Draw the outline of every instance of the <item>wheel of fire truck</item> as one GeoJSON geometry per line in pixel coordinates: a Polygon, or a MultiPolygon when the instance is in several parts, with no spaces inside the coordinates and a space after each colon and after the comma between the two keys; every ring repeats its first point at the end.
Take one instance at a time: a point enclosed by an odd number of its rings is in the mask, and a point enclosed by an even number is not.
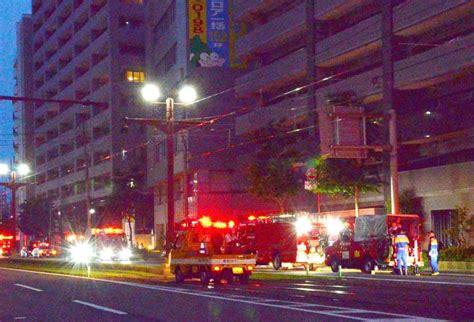
{"type": "Polygon", "coordinates": [[[178,265],[175,269],[175,279],[176,283],[182,283],[184,281],[185,277],[185,276],[181,270],[179,266],[178,265]]]}
{"type": "Polygon", "coordinates": [[[273,255],[272,264],[272,265],[275,270],[279,270],[282,266],[280,255],[277,253],[273,255]]]}
{"type": "Polygon", "coordinates": [[[224,269],[222,273],[222,278],[225,279],[227,284],[229,285],[233,283],[234,275],[232,271],[232,269],[227,269],[229,268],[225,269],[224,269]]]}
{"type": "Polygon", "coordinates": [[[364,273],[368,273],[369,274],[374,270],[375,266],[375,264],[373,260],[369,257],[368,257],[364,259],[363,264],[361,269],[364,273]]]}
{"type": "Polygon", "coordinates": [[[250,275],[248,274],[243,274],[239,276],[239,280],[240,284],[244,284],[242,285],[248,284],[250,275]]]}
{"type": "Polygon", "coordinates": [[[205,269],[201,269],[200,274],[200,280],[201,284],[206,286],[208,285],[210,280],[210,276],[209,272],[205,269]]]}
{"type": "Polygon", "coordinates": [[[337,258],[333,258],[330,263],[330,265],[332,272],[337,273],[339,270],[339,266],[340,264],[338,259],[337,258]]]}

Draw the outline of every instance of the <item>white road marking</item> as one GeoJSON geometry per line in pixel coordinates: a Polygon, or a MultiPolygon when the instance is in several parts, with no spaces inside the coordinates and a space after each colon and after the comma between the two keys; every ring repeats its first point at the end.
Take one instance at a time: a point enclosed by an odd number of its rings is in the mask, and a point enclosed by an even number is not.
{"type": "Polygon", "coordinates": [[[16,284],[13,285],[17,285],[16,286],[24,288],[38,292],[42,292],[43,290],[29,286],[21,284],[14,283],[16,284]]]}
{"type": "Polygon", "coordinates": [[[390,282],[394,281],[398,282],[411,283],[432,284],[447,285],[453,285],[458,286],[460,285],[465,286],[469,286],[474,287],[474,283],[451,282],[441,281],[428,281],[406,278],[408,279],[400,279],[390,278],[384,279],[380,278],[360,277],[347,276],[343,276],[342,279],[367,280],[373,280],[390,282]]]}
{"type": "MultiPolygon", "coordinates": [[[[289,304],[282,305],[260,302],[256,302],[249,297],[235,298],[231,298],[225,295],[221,296],[206,294],[206,292],[197,292],[194,290],[172,287],[160,286],[121,281],[116,281],[104,279],[92,278],[54,273],[33,271],[0,267],[0,269],[25,272],[26,273],[48,275],[66,278],[71,278],[104,282],[106,283],[130,286],[141,288],[168,292],[215,299],[232,302],[243,303],[253,305],[271,307],[323,315],[331,316],[348,319],[367,321],[369,318],[362,318],[345,315],[342,314],[332,313],[334,311],[315,310],[300,308],[293,304],[309,304],[309,303],[285,301],[289,304]]],[[[356,313],[374,314],[388,316],[396,318],[400,320],[401,318],[406,319],[420,321],[437,321],[432,319],[424,317],[406,315],[394,313],[370,310],[357,309],[346,308],[348,307],[314,304],[311,307],[319,307],[323,309],[331,308],[335,310],[343,310],[358,311],[356,313]]]]}
{"type": "Polygon", "coordinates": [[[26,319],[26,317],[14,317],[14,320],[21,320],[26,319]]]}
{"type": "Polygon", "coordinates": [[[127,313],[125,312],[113,309],[103,306],[98,305],[91,303],[78,300],[73,300],[73,302],[87,306],[100,310],[117,314],[122,315],[127,315],[127,313]]]}

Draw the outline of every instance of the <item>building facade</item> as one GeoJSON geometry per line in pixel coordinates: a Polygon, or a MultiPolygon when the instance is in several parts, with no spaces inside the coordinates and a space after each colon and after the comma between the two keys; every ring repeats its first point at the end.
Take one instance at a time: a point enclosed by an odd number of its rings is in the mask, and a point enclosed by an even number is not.
{"type": "MultiPolygon", "coordinates": [[[[265,120],[266,125],[277,120],[294,120],[295,125],[303,118],[311,120],[313,110],[326,107],[334,97],[351,97],[344,105],[356,102],[370,112],[382,113],[393,108],[398,113],[399,169],[401,191],[411,190],[421,206],[426,231],[434,228],[446,243],[451,242],[443,231],[449,223],[453,211],[459,206],[468,207],[472,214],[474,207],[472,172],[474,123],[474,97],[472,72],[474,67],[472,47],[474,38],[472,15],[474,1],[464,0],[455,1],[419,0],[397,1],[273,1],[237,1],[235,9],[235,18],[248,24],[248,33],[237,41],[236,54],[248,64],[247,73],[235,80],[237,98],[252,98],[258,108],[248,114],[236,119],[236,132],[241,134],[254,131],[265,123],[250,120],[265,120]]],[[[326,197],[323,201],[323,210],[348,209],[351,205],[342,199],[326,197]]],[[[363,206],[384,206],[384,196],[380,194],[363,196],[363,206]]],[[[368,125],[375,127],[388,124],[373,118],[368,125]]]]}
{"type": "Polygon", "coordinates": [[[122,131],[123,117],[143,117],[149,112],[137,101],[137,92],[145,78],[145,52],[143,35],[145,31],[143,0],[32,0],[32,48],[30,54],[20,53],[20,59],[30,59],[32,70],[30,77],[33,82],[31,95],[36,98],[62,100],[57,103],[53,102],[37,101],[32,104],[32,121],[24,124],[32,127],[33,154],[30,159],[35,176],[34,194],[36,198],[48,198],[52,203],[55,215],[62,216],[64,224],[71,226],[68,230],[84,230],[88,212],[93,213],[92,225],[121,222],[124,212],[137,212],[137,223],[139,209],[144,210],[139,216],[146,217],[145,207],[132,206],[126,209],[127,196],[132,193],[126,189],[138,187],[142,189],[146,171],[142,166],[146,161],[146,136],[140,127],[130,127],[129,131],[122,131]],[[124,207],[112,207],[121,199],[124,207]],[[97,102],[101,104],[89,104],[80,102],[97,102]]]}

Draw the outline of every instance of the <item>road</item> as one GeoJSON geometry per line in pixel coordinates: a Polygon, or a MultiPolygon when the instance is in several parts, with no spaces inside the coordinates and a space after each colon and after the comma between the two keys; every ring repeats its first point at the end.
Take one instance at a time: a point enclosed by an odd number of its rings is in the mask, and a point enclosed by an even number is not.
{"type": "Polygon", "coordinates": [[[452,319],[474,320],[474,277],[464,276],[446,276],[430,277],[348,274],[341,278],[328,274],[316,278],[287,281],[251,281],[250,285],[242,286],[237,284],[203,287],[195,280],[177,286],[173,283],[149,285],[115,281],[96,280],[43,273],[29,272],[0,268],[0,321],[26,320],[31,321],[258,321],[373,320],[383,319],[402,320],[452,319]]]}

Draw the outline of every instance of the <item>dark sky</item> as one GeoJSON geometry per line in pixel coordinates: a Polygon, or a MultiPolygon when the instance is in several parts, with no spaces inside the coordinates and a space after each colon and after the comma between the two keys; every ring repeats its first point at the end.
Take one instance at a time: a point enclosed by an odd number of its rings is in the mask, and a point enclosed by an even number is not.
{"type": "MultiPolygon", "coordinates": [[[[21,18],[22,14],[30,13],[31,9],[31,0],[0,0],[0,12],[2,12],[2,16],[0,19],[0,95],[13,95],[14,87],[14,75],[13,66],[16,55],[16,24],[21,18]]],[[[13,110],[11,102],[0,101],[0,163],[9,163],[13,155],[13,149],[12,124],[13,126],[12,114],[13,110]]]]}

